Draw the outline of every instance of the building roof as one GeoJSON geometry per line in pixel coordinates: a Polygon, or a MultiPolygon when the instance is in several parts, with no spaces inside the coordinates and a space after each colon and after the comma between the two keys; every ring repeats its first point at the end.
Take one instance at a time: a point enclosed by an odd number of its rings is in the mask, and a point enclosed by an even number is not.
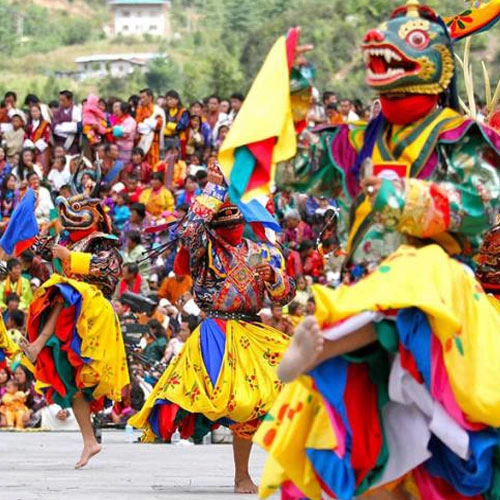
{"type": "Polygon", "coordinates": [[[165,54],[155,53],[129,53],[131,54],[123,53],[116,54],[98,54],[89,56],[85,56],[79,57],[75,59],[75,63],[82,63],[105,62],[124,61],[128,61],[137,64],[144,64],[149,61],[156,58],[163,58],[167,56],[165,54]]]}
{"type": "Polygon", "coordinates": [[[168,4],[170,0],[112,0],[108,3],[111,5],[135,5],[139,6],[148,5],[161,5],[168,4]]]}

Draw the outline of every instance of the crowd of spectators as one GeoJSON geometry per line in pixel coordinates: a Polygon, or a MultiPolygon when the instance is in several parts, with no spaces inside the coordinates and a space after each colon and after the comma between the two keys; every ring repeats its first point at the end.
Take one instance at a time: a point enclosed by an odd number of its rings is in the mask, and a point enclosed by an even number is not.
{"type": "MultiPolygon", "coordinates": [[[[141,325],[141,337],[128,346],[132,384],[124,393],[124,400],[110,409],[106,418],[116,424],[123,424],[129,416],[139,409],[163,369],[180,351],[183,344],[204,316],[192,296],[192,277],[174,274],[175,248],[170,248],[152,262],[143,260],[144,252],[160,243],[161,233],[145,233],[145,228],[183,217],[207,182],[206,164],[217,152],[243,104],[244,96],[237,93],[224,100],[214,95],[185,106],[174,89],[156,98],[148,88],[125,100],[90,96],[79,104],[70,91],[61,91],[58,101],[45,104],[31,94],[20,104],[14,92],[7,92],[0,106],[0,231],[4,230],[13,211],[29,186],[38,193],[35,213],[42,235],[61,231],[55,207],[56,196],[71,196],[70,178],[82,160],[87,167],[80,181],[93,180],[95,161],[100,161],[103,176],[100,197],[119,237],[124,261],[123,274],[113,297],[113,304],[124,325],[141,325]],[[123,297],[138,295],[149,299],[150,308],[135,307],[123,297]]],[[[264,322],[290,335],[304,315],[314,312],[315,305],[309,290],[313,282],[335,282],[338,278],[337,240],[332,216],[336,207],[335,200],[304,195],[284,189],[275,193],[270,207],[283,228],[277,236],[285,255],[287,273],[297,281],[297,296],[285,309],[277,306],[265,308],[260,315],[264,322]],[[318,237],[327,256],[318,253],[318,237]]],[[[0,427],[71,426],[72,413],[55,406],[47,410],[45,400],[34,391],[34,383],[27,369],[17,363],[0,371],[0,427]],[[12,423],[8,407],[14,399],[22,417],[12,423]]],[[[28,249],[17,259],[7,260],[7,277],[0,285],[0,307],[9,333],[14,340],[25,334],[27,309],[35,292],[50,275],[52,267],[28,249]]],[[[380,111],[376,102],[366,109],[359,103],[337,98],[334,92],[325,92],[322,101],[313,93],[309,116],[309,128],[324,123],[336,123],[362,120],[380,111]]]]}

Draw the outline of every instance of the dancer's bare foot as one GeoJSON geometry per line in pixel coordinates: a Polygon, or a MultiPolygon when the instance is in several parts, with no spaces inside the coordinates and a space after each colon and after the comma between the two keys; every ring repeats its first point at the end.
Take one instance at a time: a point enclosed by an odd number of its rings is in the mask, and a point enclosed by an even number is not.
{"type": "Polygon", "coordinates": [[[75,469],[80,469],[86,466],[90,459],[102,451],[102,446],[97,443],[90,445],[85,445],[83,450],[79,461],[75,465],[75,469]]]}
{"type": "Polygon", "coordinates": [[[310,316],[305,319],[296,329],[289,348],[285,353],[281,362],[278,368],[278,375],[283,382],[290,382],[313,367],[315,363],[322,351],[324,340],[321,335],[319,327],[314,317],[310,316]]]}
{"type": "Polygon", "coordinates": [[[249,475],[246,475],[235,479],[235,485],[234,489],[235,493],[240,494],[258,494],[258,488],[252,480],[249,475]]]}
{"type": "Polygon", "coordinates": [[[30,362],[34,364],[36,361],[43,347],[44,346],[39,346],[36,342],[30,343],[23,337],[19,339],[18,344],[21,349],[30,362]]]}

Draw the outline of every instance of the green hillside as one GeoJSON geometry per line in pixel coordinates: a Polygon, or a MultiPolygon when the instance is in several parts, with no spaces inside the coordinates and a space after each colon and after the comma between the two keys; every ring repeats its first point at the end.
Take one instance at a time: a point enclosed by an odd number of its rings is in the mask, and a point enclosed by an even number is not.
{"type": "MultiPolygon", "coordinates": [[[[313,43],[316,47],[310,58],[317,66],[317,85],[320,89],[329,88],[349,97],[366,96],[359,46],[363,33],[386,17],[399,2],[384,0],[286,0],[173,0],[171,11],[172,38],[169,42],[151,37],[129,38],[106,36],[106,27],[112,19],[105,0],[39,0],[21,1],[0,0],[0,91],[13,87],[21,93],[36,92],[46,99],[53,98],[58,88],[71,86],[81,97],[91,90],[125,96],[147,84],[162,92],[171,87],[177,87],[188,100],[215,92],[224,95],[236,90],[246,90],[274,39],[294,24],[303,27],[303,41],[313,43]],[[136,74],[124,80],[107,78],[97,81],[73,82],[67,79],[54,77],[55,73],[75,71],[75,57],[99,53],[152,52],[168,52],[169,61],[155,61],[146,75],[136,74]]],[[[500,65],[500,27],[491,32],[476,37],[473,45],[478,94],[482,92],[479,60],[484,59],[490,69],[490,74],[497,79],[500,65]]],[[[439,7],[443,14],[457,13],[464,8],[463,0],[429,0],[430,7],[439,7]]],[[[463,49],[459,43],[456,50],[461,53],[463,49]]]]}

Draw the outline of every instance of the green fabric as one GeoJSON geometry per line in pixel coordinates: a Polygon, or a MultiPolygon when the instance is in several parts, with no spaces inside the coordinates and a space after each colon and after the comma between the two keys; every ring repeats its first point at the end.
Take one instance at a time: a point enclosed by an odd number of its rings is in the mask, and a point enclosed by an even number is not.
{"type": "Polygon", "coordinates": [[[399,339],[395,321],[384,320],[373,324],[378,338],[378,340],[385,350],[392,353],[397,353],[398,350],[399,339]]]}
{"type": "Polygon", "coordinates": [[[489,490],[484,495],[485,500],[500,500],[500,444],[495,450],[493,461],[493,479],[492,484],[489,490]]]}
{"type": "MultiPolygon", "coordinates": [[[[202,414],[195,414],[195,422],[194,431],[191,437],[196,441],[202,440],[205,435],[209,433],[214,424],[214,423],[202,414]]],[[[185,409],[179,408],[174,422],[176,426],[185,418],[189,416],[190,412],[186,411],[185,409]]]]}
{"type": "Polygon", "coordinates": [[[163,358],[167,344],[167,339],[164,337],[160,337],[150,344],[146,346],[143,352],[143,356],[149,360],[154,362],[159,361],[163,358]]]}

